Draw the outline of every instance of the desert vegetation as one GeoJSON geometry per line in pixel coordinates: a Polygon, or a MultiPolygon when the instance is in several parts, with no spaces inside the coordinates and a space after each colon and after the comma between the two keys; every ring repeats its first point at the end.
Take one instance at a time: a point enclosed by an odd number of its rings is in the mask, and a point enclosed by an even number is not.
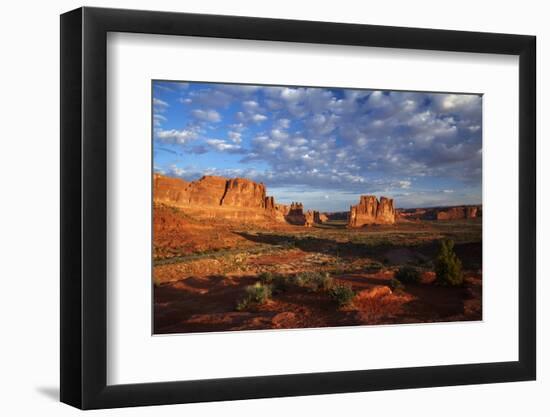
{"type": "MultiPolygon", "coordinates": [[[[259,203],[255,213],[260,212],[260,221],[243,218],[247,209],[239,207],[236,214],[230,209],[226,212],[218,208],[212,216],[206,216],[204,211],[171,205],[165,200],[155,203],[154,218],[154,253],[153,264],[155,333],[172,333],[362,325],[474,320],[481,320],[481,218],[462,218],[446,220],[401,219],[394,209],[395,222],[388,224],[390,200],[385,200],[382,212],[384,222],[364,224],[360,227],[351,226],[340,214],[315,214],[313,224],[294,224],[271,217],[271,212],[259,203]]],[[[368,210],[355,206],[355,222],[368,222],[368,210]]],[[[293,221],[299,218],[301,208],[295,203],[293,210],[293,221]]],[[[375,199],[364,199],[365,203],[381,206],[375,199]]]]}

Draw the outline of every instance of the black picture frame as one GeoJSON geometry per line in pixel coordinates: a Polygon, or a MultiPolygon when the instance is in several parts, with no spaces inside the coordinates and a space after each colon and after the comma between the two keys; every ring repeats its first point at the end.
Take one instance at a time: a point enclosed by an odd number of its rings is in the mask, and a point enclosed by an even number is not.
{"type": "Polygon", "coordinates": [[[337,393],[534,380],[536,376],[536,57],[536,38],[532,36],[287,20],[84,7],[64,14],[61,18],[61,355],[61,401],[82,409],[89,409],[337,393]],[[106,41],[108,32],[121,32],[277,41],[514,55],[519,56],[519,294],[519,361],[506,362],[264,376],[107,386],[107,304],[106,266],[107,226],[107,180],[106,41]]]}

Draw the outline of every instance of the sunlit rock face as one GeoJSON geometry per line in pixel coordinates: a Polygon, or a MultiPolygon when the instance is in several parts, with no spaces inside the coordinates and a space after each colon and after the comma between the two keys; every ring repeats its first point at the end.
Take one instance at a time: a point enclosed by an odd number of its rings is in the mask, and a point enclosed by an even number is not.
{"type": "Polygon", "coordinates": [[[241,222],[268,223],[273,221],[290,223],[298,225],[307,225],[302,203],[294,203],[289,206],[281,204],[277,204],[273,196],[266,196],[266,188],[264,184],[243,178],[227,178],[216,176],[204,176],[197,180],[192,182],[155,173],[153,184],[154,203],[180,208],[197,219],[219,219],[236,220],[241,222]]]}
{"type": "Polygon", "coordinates": [[[265,208],[266,188],[264,184],[255,182],[244,178],[234,178],[226,181],[225,193],[221,200],[221,206],[242,207],[261,209],[265,208]]]}
{"type": "Polygon", "coordinates": [[[381,197],[379,201],[375,196],[369,195],[364,195],[360,197],[359,204],[350,207],[348,226],[351,227],[361,227],[365,225],[376,224],[395,224],[395,211],[392,198],[381,197]]]}

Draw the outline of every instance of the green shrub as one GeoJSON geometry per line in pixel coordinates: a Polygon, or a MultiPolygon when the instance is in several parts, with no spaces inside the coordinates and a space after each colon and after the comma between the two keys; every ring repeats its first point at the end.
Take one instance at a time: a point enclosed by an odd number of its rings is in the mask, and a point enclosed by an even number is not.
{"type": "Polygon", "coordinates": [[[246,292],[246,296],[253,302],[261,304],[265,302],[270,298],[272,293],[272,289],[270,285],[263,284],[258,282],[253,285],[247,286],[245,290],[246,292]]]}
{"type": "Polygon", "coordinates": [[[420,273],[416,268],[409,266],[404,266],[399,268],[399,270],[395,273],[394,277],[403,283],[419,283],[421,278],[420,273]]]}
{"type": "Polygon", "coordinates": [[[275,275],[271,272],[264,272],[259,275],[259,279],[261,283],[266,284],[271,284],[275,278],[275,275]]]}
{"type": "Polygon", "coordinates": [[[355,296],[355,292],[353,290],[350,285],[338,284],[333,286],[329,291],[329,294],[333,300],[337,303],[338,307],[344,307],[350,305],[352,301],[355,296]]]}
{"type": "Polygon", "coordinates": [[[269,300],[272,294],[272,288],[270,285],[262,284],[261,282],[257,282],[253,285],[247,286],[245,289],[245,297],[237,303],[236,310],[241,311],[247,309],[250,305],[255,304],[263,304],[269,300]]]}
{"type": "Polygon", "coordinates": [[[299,272],[301,273],[297,273],[294,277],[294,284],[300,287],[306,287],[310,284],[313,279],[314,281],[314,274],[316,273],[308,272],[299,272]]]}
{"type": "Polygon", "coordinates": [[[327,291],[332,288],[334,284],[334,280],[327,271],[322,273],[317,273],[311,276],[309,282],[308,286],[311,290],[315,292],[320,291],[327,291]]]}
{"type": "Polygon", "coordinates": [[[403,284],[400,280],[396,278],[392,278],[390,282],[390,287],[392,290],[393,291],[403,291],[405,288],[403,284]]]}
{"type": "Polygon", "coordinates": [[[463,280],[462,265],[460,260],[454,251],[454,242],[451,240],[442,240],[439,252],[435,262],[436,282],[442,285],[458,286],[463,284],[463,280]]]}
{"type": "Polygon", "coordinates": [[[316,272],[309,271],[296,274],[293,279],[294,284],[299,287],[306,288],[314,292],[322,290],[327,290],[331,288],[334,282],[333,278],[332,278],[328,272],[316,272]]]}

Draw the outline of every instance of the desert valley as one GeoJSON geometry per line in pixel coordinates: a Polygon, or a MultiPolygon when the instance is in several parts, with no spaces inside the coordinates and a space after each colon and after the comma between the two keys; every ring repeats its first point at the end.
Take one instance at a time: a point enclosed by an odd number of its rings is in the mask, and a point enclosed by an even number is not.
{"type": "Polygon", "coordinates": [[[349,211],[323,212],[296,202],[281,204],[269,195],[265,185],[248,179],[204,176],[194,182],[155,173],[153,180],[153,234],[154,334],[244,330],[329,327],[338,326],[482,320],[482,206],[476,205],[397,209],[392,198],[363,195],[356,201],[350,201],[349,211]],[[455,281],[442,279],[447,276],[457,277],[455,281]]]}

